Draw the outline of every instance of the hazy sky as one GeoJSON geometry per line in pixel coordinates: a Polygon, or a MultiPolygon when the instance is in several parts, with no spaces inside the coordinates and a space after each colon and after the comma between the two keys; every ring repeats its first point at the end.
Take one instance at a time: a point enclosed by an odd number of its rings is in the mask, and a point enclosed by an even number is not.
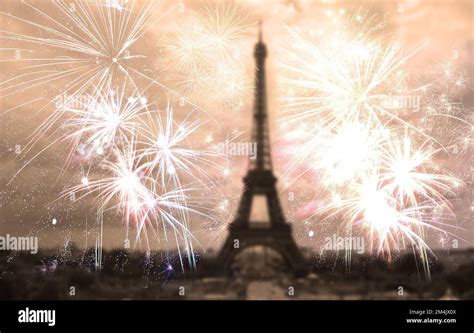
{"type": "MultiPolygon", "coordinates": [[[[149,73],[175,91],[185,94],[204,112],[191,112],[192,107],[188,105],[177,108],[177,118],[185,118],[186,114],[197,114],[203,124],[197,133],[195,144],[200,147],[209,134],[215,143],[223,142],[227,137],[241,133],[240,141],[248,141],[252,105],[253,65],[253,46],[257,37],[257,22],[262,19],[264,40],[268,49],[267,73],[269,108],[271,119],[272,140],[281,136],[281,130],[277,123],[280,118],[281,94],[285,93],[278,84],[280,75],[279,65],[284,48],[288,47],[288,27],[327,29],[328,16],[335,15],[342,9],[349,13],[356,13],[361,8],[379,17],[385,24],[382,33],[399,41],[408,50],[423,46],[408,64],[417,75],[439,80],[443,67],[456,54],[456,68],[465,75],[467,89],[463,96],[458,96],[467,110],[474,105],[471,79],[473,75],[474,15],[473,2],[468,0],[398,1],[241,1],[230,3],[228,8],[237,8],[239,20],[235,22],[234,50],[238,50],[241,85],[235,96],[221,98],[224,81],[200,91],[190,93],[183,88],[182,77],[176,74],[176,60],[169,55],[178,36],[187,36],[184,27],[196,17],[210,18],[218,6],[212,1],[184,0],[184,7],[177,1],[165,1],[153,9],[153,17],[146,32],[133,44],[133,53],[145,56],[132,61],[140,72],[149,73]]],[[[72,56],[49,46],[1,38],[0,104],[0,234],[36,235],[40,237],[40,246],[62,245],[69,240],[81,246],[92,246],[95,242],[97,202],[90,197],[74,203],[67,198],[58,199],[64,190],[79,183],[87,169],[78,161],[74,160],[65,168],[69,147],[64,143],[57,143],[45,150],[12,179],[25,163],[53,142],[55,135],[51,132],[44,132],[29,152],[24,151],[38,126],[52,113],[53,107],[47,104],[50,99],[59,94],[70,77],[36,85],[31,77],[18,77],[35,62],[23,60],[28,58],[72,56]],[[18,61],[2,61],[13,58],[19,49],[21,57],[18,61]],[[23,84],[21,91],[8,90],[15,84],[23,84]],[[26,154],[16,155],[17,147],[26,154]]],[[[30,6],[15,0],[3,0],[0,4],[0,30],[48,39],[48,32],[18,19],[10,18],[7,13],[31,22],[58,27],[59,23],[71,24],[71,20],[65,17],[47,0],[26,1],[30,6]],[[56,25],[44,17],[47,14],[56,21],[56,25]]],[[[226,201],[222,211],[214,215],[224,223],[232,220],[242,186],[241,179],[246,170],[246,157],[232,157],[228,164],[228,173],[221,176],[217,175],[219,188],[215,200],[215,208],[226,201]]],[[[298,214],[298,207],[288,201],[288,192],[296,192],[300,206],[304,206],[304,200],[311,200],[316,185],[303,181],[281,191],[282,202],[294,227],[295,237],[300,244],[310,246],[317,240],[307,237],[308,230],[320,230],[315,226],[307,226],[298,214]]],[[[124,228],[120,214],[108,212],[105,216],[104,242],[105,246],[122,246],[124,237],[124,228]]],[[[216,248],[226,232],[208,231],[209,226],[216,227],[195,216],[191,224],[196,237],[204,248],[216,248]]],[[[460,241],[462,246],[472,246],[474,231],[465,202],[461,204],[458,225],[465,230],[453,231],[467,242],[460,241]]],[[[146,91],[147,98],[163,103],[170,94],[155,84],[146,91]]],[[[275,167],[277,175],[285,168],[276,144],[273,149],[275,167]]],[[[324,231],[329,235],[336,233],[336,228],[324,231]]],[[[431,239],[432,246],[439,246],[438,239],[431,239]]],[[[146,80],[137,77],[137,82],[146,85],[146,80]]],[[[40,76],[49,75],[46,70],[40,76]]],[[[285,182],[280,178],[282,188],[285,182]]],[[[8,36],[0,31],[0,36],[8,36]]]]}

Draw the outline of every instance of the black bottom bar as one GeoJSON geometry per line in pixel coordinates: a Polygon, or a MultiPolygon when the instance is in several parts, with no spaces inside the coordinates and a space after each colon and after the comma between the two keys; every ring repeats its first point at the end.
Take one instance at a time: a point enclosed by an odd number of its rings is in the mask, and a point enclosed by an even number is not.
{"type": "Polygon", "coordinates": [[[298,327],[353,328],[400,329],[401,332],[409,331],[450,332],[464,331],[473,333],[474,325],[474,301],[254,301],[0,301],[0,332],[24,331],[59,331],[79,329],[83,332],[94,331],[98,329],[154,327],[158,329],[166,327],[211,328],[287,327],[292,328],[298,327]],[[53,327],[52,315],[48,316],[46,312],[36,312],[32,310],[55,310],[53,327]],[[42,323],[22,322],[21,321],[42,320],[42,323]]]}

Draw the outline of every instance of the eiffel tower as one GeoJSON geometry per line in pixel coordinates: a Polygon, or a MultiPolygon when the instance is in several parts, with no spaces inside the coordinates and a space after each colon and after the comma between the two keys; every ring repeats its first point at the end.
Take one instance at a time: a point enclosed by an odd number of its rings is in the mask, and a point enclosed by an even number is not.
{"type": "Polygon", "coordinates": [[[219,254],[219,262],[226,273],[232,273],[231,265],[237,255],[247,248],[255,246],[262,246],[266,249],[270,248],[280,254],[286,264],[286,270],[297,276],[303,276],[307,270],[305,261],[292,236],[291,225],[287,223],[281,207],[276,187],[277,178],[273,175],[268,123],[265,75],[265,59],[267,55],[266,47],[262,40],[262,33],[260,25],[259,40],[255,47],[254,55],[256,60],[255,93],[253,120],[252,141],[257,143],[257,157],[250,160],[249,170],[244,178],[244,190],[235,219],[228,227],[229,233],[225,242],[219,254]]]}

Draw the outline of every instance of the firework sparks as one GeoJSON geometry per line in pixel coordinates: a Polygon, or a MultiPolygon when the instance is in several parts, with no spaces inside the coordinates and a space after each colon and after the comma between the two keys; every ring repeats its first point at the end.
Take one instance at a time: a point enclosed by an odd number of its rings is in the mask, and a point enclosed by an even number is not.
{"type": "MultiPolygon", "coordinates": [[[[161,185],[166,188],[170,180],[173,188],[180,187],[182,182],[179,175],[186,175],[195,182],[201,183],[206,187],[213,182],[204,169],[204,167],[214,168],[219,166],[212,160],[218,155],[209,150],[200,150],[191,147],[190,142],[191,137],[198,131],[200,124],[199,120],[191,121],[184,120],[181,124],[176,122],[173,110],[169,98],[165,110],[161,113],[158,111],[150,114],[143,118],[142,127],[143,130],[141,134],[143,138],[142,142],[144,146],[140,153],[142,158],[146,159],[145,165],[149,170],[153,170],[157,172],[161,181],[161,185]]],[[[192,113],[187,116],[191,117],[192,113]]]]}
{"type": "Polygon", "coordinates": [[[412,147],[413,143],[406,133],[403,138],[390,142],[389,148],[391,152],[384,155],[384,164],[383,169],[380,173],[381,181],[388,184],[387,186],[393,196],[398,196],[400,200],[407,200],[413,205],[422,200],[426,200],[430,201],[434,204],[447,204],[447,197],[456,195],[453,190],[461,185],[461,182],[454,177],[441,173],[440,167],[433,162],[433,156],[438,152],[428,147],[426,142],[416,149],[412,147]]]}
{"type": "MultiPolygon", "coordinates": [[[[59,107],[67,120],[64,121],[63,129],[66,134],[64,139],[80,145],[80,152],[84,155],[90,155],[90,153],[95,153],[101,155],[110,147],[130,137],[133,137],[137,128],[138,118],[141,114],[149,112],[149,106],[146,99],[143,95],[135,97],[126,95],[126,83],[118,90],[113,90],[110,85],[102,91],[98,91],[93,95],[86,95],[83,101],[77,98],[67,102],[59,107]]],[[[73,147],[73,150],[78,150],[78,147],[73,147]]]]}

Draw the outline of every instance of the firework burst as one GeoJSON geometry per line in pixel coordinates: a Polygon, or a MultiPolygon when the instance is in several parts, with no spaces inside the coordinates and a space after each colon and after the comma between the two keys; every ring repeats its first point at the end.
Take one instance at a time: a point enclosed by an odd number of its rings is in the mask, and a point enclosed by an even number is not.
{"type": "Polygon", "coordinates": [[[102,90],[97,90],[94,95],[87,95],[83,98],[78,98],[68,101],[64,104],[58,106],[64,114],[66,120],[63,121],[62,131],[66,133],[64,139],[80,145],[80,147],[73,147],[74,151],[80,150],[81,155],[89,156],[92,153],[100,155],[104,154],[108,148],[120,143],[128,138],[135,136],[135,132],[138,126],[138,119],[141,114],[148,113],[150,107],[145,96],[129,96],[126,91],[126,83],[119,89],[115,90],[110,85],[102,90]]]}
{"type": "Polygon", "coordinates": [[[249,49],[248,36],[253,24],[249,23],[248,15],[238,6],[230,2],[224,2],[220,4],[208,5],[199,13],[191,12],[191,16],[186,16],[179,22],[175,33],[168,39],[167,52],[170,64],[178,71],[174,74],[175,80],[181,91],[193,101],[197,98],[201,101],[204,95],[208,105],[219,105],[239,109],[243,107],[244,100],[251,90],[251,85],[249,72],[250,68],[242,59],[242,49],[249,49]]]}
{"type": "Polygon", "coordinates": [[[79,1],[69,4],[63,1],[56,1],[51,3],[61,20],[57,20],[43,9],[24,2],[25,8],[34,14],[38,21],[33,21],[5,12],[0,13],[5,18],[33,30],[30,34],[2,30],[0,38],[6,42],[12,42],[18,49],[15,58],[5,58],[4,62],[23,63],[14,79],[2,82],[2,97],[56,82],[67,82],[63,93],[74,95],[82,93],[92,86],[101,87],[117,76],[132,78],[130,69],[134,60],[145,56],[133,53],[133,45],[146,33],[148,23],[152,17],[153,2],[146,2],[139,6],[134,0],[126,4],[127,8],[110,5],[106,5],[100,1],[79,1]],[[20,45],[24,46],[26,56],[22,57],[20,45]]]}
{"type": "Polygon", "coordinates": [[[201,124],[199,120],[187,121],[193,115],[190,112],[184,121],[178,123],[175,118],[173,107],[168,99],[167,107],[162,111],[153,112],[142,118],[142,130],[141,134],[143,147],[140,151],[141,157],[146,160],[145,165],[149,170],[156,171],[161,181],[161,185],[166,188],[171,185],[173,188],[180,187],[182,182],[180,178],[185,176],[194,182],[199,183],[207,187],[213,184],[213,180],[208,175],[204,168],[214,168],[219,167],[217,163],[212,161],[219,156],[210,150],[200,149],[193,148],[190,143],[191,137],[198,132],[201,124]]]}
{"type": "Polygon", "coordinates": [[[385,47],[378,42],[369,43],[358,40],[348,40],[340,39],[323,42],[328,48],[316,47],[311,42],[296,34],[295,48],[287,54],[289,63],[283,64],[283,68],[293,74],[285,77],[282,82],[289,85],[293,91],[303,92],[298,96],[290,96],[286,101],[286,106],[285,110],[291,114],[290,120],[296,122],[304,122],[316,118],[320,118],[322,124],[326,129],[344,122],[360,121],[367,122],[375,122],[382,126],[388,121],[395,120],[403,124],[408,124],[399,113],[395,112],[390,106],[389,99],[390,95],[408,95],[409,91],[404,86],[405,75],[401,70],[401,66],[410,56],[403,56],[401,46],[395,43],[385,47]],[[341,55],[341,49],[347,50],[341,55]]]}
{"type": "MultiPolygon", "coordinates": [[[[433,230],[446,235],[450,226],[447,222],[455,219],[450,203],[463,183],[435,162],[439,156],[447,153],[446,147],[425,127],[421,126],[425,115],[437,107],[432,103],[423,107],[420,102],[426,92],[433,89],[430,84],[418,84],[414,87],[406,66],[417,50],[405,53],[401,45],[371,31],[364,30],[364,21],[373,20],[373,16],[356,15],[348,18],[349,22],[327,37],[323,32],[305,34],[300,31],[289,29],[291,47],[283,49],[281,67],[285,74],[280,83],[284,89],[283,110],[285,141],[290,147],[286,153],[291,157],[286,172],[290,184],[300,177],[308,177],[323,187],[318,193],[318,204],[314,205],[309,217],[319,219],[323,224],[344,221],[345,231],[349,236],[358,233],[368,238],[371,250],[391,259],[393,250],[400,250],[408,246],[412,247],[423,261],[424,271],[428,274],[426,231],[433,230]]],[[[445,96],[445,107],[449,104],[445,96]]]]}
{"type": "Polygon", "coordinates": [[[129,244],[129,230],[133,227],[135,231],[135,238],[133,247],[144,242],[144,246],[149,252],[152,246],[153,239],[159,243],[170,240],[178,243],[183,242],[185,248],[186,256],[191,259],[190,264],[194,265],[193,256],[192,236],[188,222],[190,213],[203,214],[192,208],[193,202],[190,197],[193,188],[179,188],[167,189],[162,187],[158,180],[157,175],[148,170],[149,165],[143,162],[134,141],[126,141],[121,147],[113,146],[110,157],[100,162],[100,176],[95,179],[83,178],[80,184],[65,191],[64,196],[70,196],[74,194],[78,201],[87,196],[94,196],[100,204],[99,208],[101,212],[112,209],[122,212],[126,225],[126,235],[125,244],[129,244]]]}

